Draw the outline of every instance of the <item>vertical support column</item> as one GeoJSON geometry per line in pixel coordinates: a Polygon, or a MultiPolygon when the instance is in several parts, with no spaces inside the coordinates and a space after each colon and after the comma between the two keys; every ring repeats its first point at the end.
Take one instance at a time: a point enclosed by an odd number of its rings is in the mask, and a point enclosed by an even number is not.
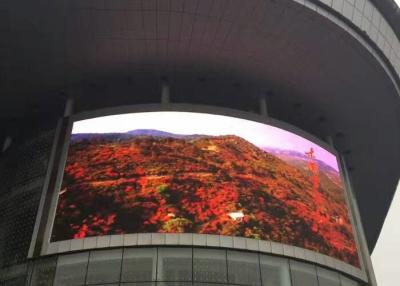
{"type": "Polygon", "coordinates": [[[268,112],[268,108],[267,99],[268,94],[261,94],[259,98],[259,103],[260,113],[263,117],[267,117],[269,116],[268,112]]]}
{"type": "Polygon", "coordinates": [[[68,96],[68,97],[65,104],[64,111],[64,117],[68,117],[72,115],[73,114],[74,102],[74,98],[72,96],[68,96]]]}
{"type": "Polygon", "coordinates": [[[333,148],[335,148],[333,139],[331,135],[327,135],[325,141],[333,148]]]}
{"type": "Polygon", "coordinates": [[[356,199],[353,189],[345,158],[344,156],[340,156],[340,159],[346,186],[348,192],[350,204],[351,212],[353,214],[355,231],[359,240],[359,245],[361,252],[361,258],[363,262],[363,265],[367,274],[368,281],[370,286],[377,286],[377,283],[373,268],[371,259],[368,248],[363,226],[356,199]]]}
{"type": "Polygon", "coordinates": [[[54,210],[53,202],[56,197],[58,172],[61,167],[60,163],[62,159],[63,151],[66,145],[66,139],[71,122],[70,118],[73,113],[74,103],[73,91],[71,91],[65,102],[64,112],[60,117],[57,123],[51,151],[47,165],[46,176],[42,188],[42,193],[37,212],[35,225],[33,230],[31,242],[28,254],[28,258],[32,258],[41,254],[43,246],[45,249],[48,245],[43,243],[49,242],[49,218],[54,210]]]}
{"type": "Polygon", "coordinates": [[[12,138],[10,136],[6,136],[3,142],[2,151],[3,152],[4,152],[11,146],[12,142],[12,138]]]}
{"type": "Polygon", "coordinates": [[[170,102],[170,86],[168,84],[167,80],[163,80],[162,82],[161,97],[161,104],[164,105],[168,105],[170,102]]]}

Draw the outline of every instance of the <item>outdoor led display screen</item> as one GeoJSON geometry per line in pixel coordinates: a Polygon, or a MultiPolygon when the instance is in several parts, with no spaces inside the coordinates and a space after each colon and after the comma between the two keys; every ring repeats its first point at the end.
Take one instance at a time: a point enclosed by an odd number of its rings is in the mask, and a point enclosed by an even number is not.
{"type": "Polygon", "coordinates": [[[356,267],[360,266],[343,183],[340,173],[336,156],[320,146],[298,135],[274,126],[238,118],[203,113],[161,111],[124,114],[99,117],[74,122],[63,175],[51,237],[51,242],[94,236],[134,233],[190,233],[235,236],[273,241],[309,249],[339,259],[356,267]]]}

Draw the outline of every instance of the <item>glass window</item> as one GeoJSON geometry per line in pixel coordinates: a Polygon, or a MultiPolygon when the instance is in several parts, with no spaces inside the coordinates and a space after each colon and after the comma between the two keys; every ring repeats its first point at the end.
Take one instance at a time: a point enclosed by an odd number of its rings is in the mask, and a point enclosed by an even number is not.
{"type": "MultiPolygon", "coordinates": [[[[157,286],[192,286],[194,285],[190,282],[169,282],[163,281],[165,282],[157,282],[157,286]]],[[[215,284],[212,286],[219,286],[221,285],[217,285],[215,284]]]]}
{"type": "Polygon", "coordinates": [[[233,284],[254,285],[261,285],[260,273],[259,260],[258,254],[253,253],[249,253],[237,251],[227,251],[228,265],[228,277],[229,283],[233,284]]]}
{"type": "MultiPolygon", "coordinates": [[[[113,284],[106,283],[108,284],[96,284],[92,286],[119,286],[119,284],[117,283],[111,283],[113,284]]],[[[56,286],[55,284],[54,286],[56,286]]]]}
{"type": "Polygon", "coordinates": [[[289,267],[288,260],[286,259],[270,256],[264,255],[260,255],[260,264],[261,268],[262,282],[263,286],[291,286],[289,267]]]}
{"type": "MultiPolygon", "coordinates": [[[[227,286],[228,284],[217,283],[211,282],[196,282],[192,284],[195,286],[227,286]]],[[[232,286],[234,285],[229,285],[232,286]]]]}
{"type": "Polygon", "coordinates": [[[31,280],[31,286],[43,286],[52,285],[53,283],[55,270],[56,268],[56,257],[50,257],[52,258],[41,259],[36,261],[34,265],[31,280]]]}
{"type": "Polygon", "coordinates": [[[319,284],[319,286],[340,286],[339,274],[336,272],[332,271],[319,267],[317,267],[317,272],[319,284]]]}
{"type": "Polygon", "coordinates": [[[359,283],[353,280],[346,277],[347,276],[340,275],[340,279],[341,283],[342,286],[359,286],[359,283]]]}
{"type": "Polygon", "coordinates": [[[114,249],[112,250],[103,250],[91,251],[90,254],[86,285],[87,284],[99,284],[106,283],[119,282],[120,276],[121,265],[122,255],[122,249],[114,249]]]}
{"type": "Polygon", "coordinates": [[[192,248],[158,248],[158,256],[157,281],[192,281],[192,248]]]}
{"type": "Polygon", "coordinates": [[[121,283],[120,286],[155,286],[156,284],[156,282],[130,282],[126,283],[121,283]]]}
{"type": "Polygon", "coordinates": [[[79,253],[59,256],[58,259],[56,272],[55,279],[55,285],[60,286],[66,285],[67,286],[84,285],[85,281],[89,252],[85,252],[83,253],[79,253]]]}
{"type": "Polygon", "coordinates": [[[318,282],[315,268],[313,265],[299,262],[291,260],[290,263],[291,273],[293,286],[305,286],[303,285],[312,286],[318,286],[318,282]]]}
{"type": "Polygon", "coordinates": [[[194,282],[203,282],[226,283],[227,281],[227,270],[226,251],[222,250],[208,249],[194,248],[193,253],[193,276],[194,282]]]}
{"type": "Polygon", "coordinates": [[[131,248],[124,250],[123,259],[121,281],[125,282],[155,281],[157,253],[156,248],[131,248]]]}

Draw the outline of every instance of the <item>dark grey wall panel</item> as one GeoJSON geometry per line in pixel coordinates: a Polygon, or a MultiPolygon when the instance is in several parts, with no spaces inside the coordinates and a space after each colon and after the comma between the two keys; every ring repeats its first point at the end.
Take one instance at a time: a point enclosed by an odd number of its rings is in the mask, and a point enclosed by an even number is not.
{"type": "Polygon", "coordinates": [[[12,145],[7,151],[1,154],[0,161],[0,258],[0,268],[15,264],[24,262],[27,257],[37,212],[47,168],[47,166],[54,136],[54,130],[38,132],[33,138],[28,138],[19,144],[12,145]]]}

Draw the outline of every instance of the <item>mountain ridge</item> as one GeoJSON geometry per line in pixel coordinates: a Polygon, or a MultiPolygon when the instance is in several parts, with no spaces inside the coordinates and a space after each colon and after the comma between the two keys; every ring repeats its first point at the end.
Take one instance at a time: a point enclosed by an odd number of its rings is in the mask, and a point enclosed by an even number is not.
{"type": "Polygon", "coordinates": [[[98,133],[79,133],[71,134],[71,141],[75,142],[80,141],[97,139],[106,138],[111,138],[119,136],[125,138],[135,137],[152,136],[150,137],[165,138],[188,139],[188,140],[203,137],[212,137],[211,135],[193,134],[188,135],[182,134],[178,134],[159,130],[155,129],[135,129],[124,132],[120,132],[98,133]]]}

